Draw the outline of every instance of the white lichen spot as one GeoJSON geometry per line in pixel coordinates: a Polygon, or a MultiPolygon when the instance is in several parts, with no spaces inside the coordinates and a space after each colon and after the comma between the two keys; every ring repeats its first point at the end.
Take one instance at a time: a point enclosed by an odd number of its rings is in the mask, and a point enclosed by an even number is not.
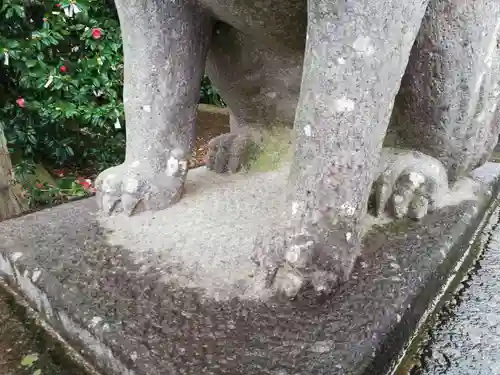
{"type": "Polygon", "coordinates": [[[173,156],[170,156],[170,157],[167,162],[167,174],[168,176],[172,176],[178,172],[179,170],[179,160],[173,156]]]}
{"type": "Polygon", "coordinates": [[[328,352],[333,349],[333,345],[332,341],[318,341],[311,346],[310,350],[313,352],[320,353],[324,353],[328,352]]]}
{"type": "Polygon", "coordinates": [[[345,214],[345,215],[349,216],[353,216],[354,215],[356,211],[355,207],[350,204],[349,202],[344,202],[346,203],[342,204],[341,208],[345,214]]]}
{"type": "Polygon", "coordinates": [[[393,199],[394,199],[394,203],[399,204],[401,204],[403,202],[404,198],[400,195],[395,195],[393,199]]]}
{"type": "Polygon", "coordinates": [[[34,273],[33,271],[32,280],[33,282],[37,282],[42,273],[41,270],[37,269],[35,269],[34,273]]]}
{"type": "Polygon", "coordinates": [[[135,352],[131,353],[130,357],[133,362],[134,362],[138,359],[138,355],[137,352],[133,351],[135,352]]]}
{"type": "Polygon", "coordinates": [[[419,186],[425,182],[425,178],[424,176],[420,174],[415,172],[411,172],[408,177],[409,177],[410,182],[416,187],[419,186]]]}
{"type": "Polygon", "coordinates": [[[128,192],[135,192],[137,191],[139,186],[139,182],[135,179],[131,178],[127,180],[127,181],[125,189],[128,192]]]}
{"type": "Polygon", "coordinates": [[[23,256],[23,253],[19,252],[16,252],[11,255],[11,259],[14,263],[15,262],[23,256]]]}
{"type": "Polygon", "coordinates": [[[268,92],[267,94],[266,92],[266,96],[272,99],[276,98],[277,94],[276,92],[268,92]]]}
{"type": "Polygon", "coordinates": [[[304,127],[304,132],[307,137],[311,137],[312,135],[312,129],[310,125],[309,124],[304,127]]]}
{"type": "Polygon", "coordinates": [[[358,53],[363,55],[370,56],[376,51],[371,43],[371,38],[367,36],[359,36],[355,41],[353,45],[353,47],[358,53]]]}
{"type": "Polygon", "coordinates": [[[313,241],[308,241],[304,244],[300,245],[292,245],[289,250],[286,254],[285,257],[287,261],[293,264],[297,263],[301,257],[301,255],[305,252],[303,251],[308,251],[308,248],[312,247],[314,245],[313,241]]]}
{"type": "Polygon", "coordinates": [[[300,254],[300,247],[296,245],[292,246],[291,246],[290,250],[286,253],[286,257],[285,255],[287,261],[293,264],[297,262],[299,258],[300,254]]]}
{"type": "Polygon", "coordinates": [[[400,314],[396,314],[396,319],[398,324],[400,322],[402,318],[400,314]]]}
{"type": "Polygon", "coordinates": [[[396,269],[400,269],[400,265],[399,264],[392,262],[394,263],[390,263],[390,267],[396,269]]]}
{"type": "Polygon", "coordinates": [[[346,62],[346,60],[344,58],[340,57],[337,59],[337,63],[340,65],[344,65],[346,62]]]}
{"type": "Polygon", "coordinates": [[[355,106],[355,102],[352,100],[344,97],[339,99],[335,100],[334,105],[336,111],[341,112],[350,112],[354,110],[355,106]]]}
{"type": "Polygon", "coordinates": [[[351,232],[347,232],[345,235],[345,238],[348,243],[352,238],[352,234],[351,232]]]}
{"type": "Polygon", "coordinates": [[[299,202],[295,201],[292,202],[292,208],[291,206],[292,211],[292,215],[295,216],[299,212],[300,204],[299,202]]]}
{"type": "Polygon", "coordinates": [[[90,324],[89,323],[89,328],[94,328],[101,322],[102,322],[103,319],[101,317],[97,317],[97,316],[92,318],[90,324]]]}
{"type": "Polygon", "coordinates": [[[139,161],[133,161],[135,162],[131,163],[131,167],[137,167],[141,164],[140,163],[139,161]]]}
{"type": "Polygon", "coordinates": [[[151,106],[149,105],[144,105],[142,108],[145,112],[150,113],[151,111],[151,106]]]}

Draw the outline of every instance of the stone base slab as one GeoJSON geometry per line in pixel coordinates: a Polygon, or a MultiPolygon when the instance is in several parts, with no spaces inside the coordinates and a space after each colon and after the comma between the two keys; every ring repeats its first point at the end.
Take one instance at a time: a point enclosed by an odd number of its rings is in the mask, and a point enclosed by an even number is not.
{"type": "Polygon", "coordinates": [[[50,325],[104,373],[116,375],[198,374],[261,375],[385,374],[395,360],[463,255],[496,194],[500,164],[489,163],[474,172],[474,179],[482,184],[477,197],[439,210],[418,223],[404,220],[372,228],[366,238],[366,245],[352,278],[333,296],[322,301],[302,300],[287,302],[257,299],[249,291],[253,266],[249,258],[253,239],[257,233],[270,227],[278,220],[287,175],[285,170],[251,175],[218,176],[201,168],[190,172],[186,196],[178,205],[158,213],[146,213],[130,219],[121,216],[106,219],[98,216],[93,198],[59,206],[0,223],[0,274],[10,286],[22,294],[50,325]]]}

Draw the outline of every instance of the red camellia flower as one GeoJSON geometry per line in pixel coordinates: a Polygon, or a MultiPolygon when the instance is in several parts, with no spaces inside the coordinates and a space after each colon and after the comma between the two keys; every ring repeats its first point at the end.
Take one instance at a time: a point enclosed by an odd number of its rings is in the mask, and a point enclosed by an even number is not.
{"type": "Polygon", "coordinates": [[[21,97],[20,97],[16,100],[16,104],[21,108],[24,108],[25,104],[24,99],[21,97]]]}
{"type": "Polygon", "coordinates": [[[44,187],[41,183],[37,183],[36,186],[36,188],[41,189],[44,187]]]}
{"type": "Polygon", "coordinates": [[[78,177],[75,182],[81,186],[82,186],[84,190],[91,190],[92,187],[92,183],[90,179],[83,179],[82,177],[78,177]]]}
{"type": "Polygon", "coordinates": [[[56,4],[55,5],[56,8],[60,8],[61,5],[58,3],[56,4]]]}
{"type": "Polygon", "coordinates": [[[63,65],[59,67],[59,71],[62,73],[68,72],[67,71],[67,70],[66,66],[63,65]]]}
{"type": "Polygon", "coordinates": [[[100,38],[102,34],[102,33],[101,29],[97,28],[93,28],[91,31],[91,35],[93,39],[98,40],[96,39],[100,39],[100,38]]]}
{"type": "Polygon", "coordinates": [[[64,177],[64,173],[65,174],[63,169],[54,169],[53,172],[56,176],[60,177],[64,177]]]}

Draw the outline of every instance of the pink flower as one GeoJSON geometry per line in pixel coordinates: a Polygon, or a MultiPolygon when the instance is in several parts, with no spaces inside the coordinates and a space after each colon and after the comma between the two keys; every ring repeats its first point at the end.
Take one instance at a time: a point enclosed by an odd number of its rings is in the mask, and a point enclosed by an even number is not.
{"type": "Polygon", "coordinates": [[[44,186],[40,183],[38,183],[35,185],[37,189],[42,189],[44,186]]]}
{"type": "Polygon", "coordinates": [[[67,71],[67,70],[66,66],[63,65],[59,67],[59,71],[62,73],[66,73],[67,71]]]}
{"type": "Polygon", "coordinates": [[[16,104],[21,108],[24,108],[25,107],[25,103],[23,98],[21,97],[20,97],[16,100],[16,104]]]}
{"type": "Polygon", "coordinates": [[[91,34],[92,38],[96,40],[101,38],[102,33],[101,29],[97,28],[93,28],[91,31],[91,34]]]}

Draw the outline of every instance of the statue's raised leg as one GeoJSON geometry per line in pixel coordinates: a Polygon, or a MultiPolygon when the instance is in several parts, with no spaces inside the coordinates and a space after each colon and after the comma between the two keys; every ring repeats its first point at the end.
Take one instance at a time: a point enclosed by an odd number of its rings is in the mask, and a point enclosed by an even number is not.
{"type": "Polygon", "coordinates": [[[307,285],[312,285],[316,292],[330,292],[339,283],[348,278],[361,247],[362,224],[372,183],[396,94],[408,61],[409,54],[426,8],[426,2],[418,0],[373,2],[358,0],[340,3],[333,0],[310,0],[308,6],[308,34],[301,91],[295,122],[295,153],[289,181],[288,216],[289,221],[278,237],[273,228],[268,236],[257,242],[256,259],[263,269],[263,278],[268,284],[289,296],[294,296],[307,285]]]}
{"type": "Polygon", "coordinates": [[[485,161],[496,143],[500,130],[497,116],[494,120],[500,98],[500,63],[499,59],[500,27],[500,7],[497,0],[485,0],[468,2],[453,0],[431,0],[411,54],[410,61],[399,93],[396,99],[395,110],[392,124],[397,130],[400,146],[415,149],[440,160],[446,168],[450,182],[454,182],[485,161]]]}
{"type": "Polygon", "coordinates": [[[212,24],[210,17],[193,1],[154,1],[116,0],[124,45],[124,99],[127,141],[125,163],[102,172],[96,181],[98,202],[105,213],[112,213],[123,210],[128,214],[143,210],[162,209],[178,201],[183,193],[183,187],[187,172],[187,162],[194,140],[196,108],[199,99],[200,83],[204,69],[212,24]]]}

